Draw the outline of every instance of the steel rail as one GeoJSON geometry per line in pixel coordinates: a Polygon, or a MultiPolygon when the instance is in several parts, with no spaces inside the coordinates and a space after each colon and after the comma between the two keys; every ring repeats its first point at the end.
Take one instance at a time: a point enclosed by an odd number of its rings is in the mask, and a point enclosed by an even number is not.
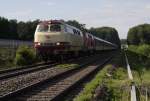
{"type": "MultiPolygon", "coordinates": [[[[131,97],[131,101],[137,101],[136,87],[134,82],[132,82],[131,85],[131,89],[130,93],[131,97]]],[[[133,76],[132,73],[128,60],[126,53],[125,54],[126,66],[127,66],[128,76],[130,80],[133,80],[133,76]]]]}
{"type": "MultiPolygon", "coordinates": [[[[79,68],[74,68],[70,70],[63,73],[57,75],[51,78],[49,78],[43,81],[40,81],[40,82],[33,85],[31,85],[27,87],[20,89],[16,91],[15,91],[3,96],[3,97],[0,98],[2,100],[9,99],[16,95],[18,96],[22,93],[27,91],[31,91],[29,90],[36,88],[34,87],[38,87],[44,84],[45,83],[46,83],[50,80],[56,80],[56,78],[58,78],[63,77],[61,76],[68,74],[66,73],[70,73],[77,70],[82,69],[84,68],[80,68],[87,65],[90,65],[88,64],[90,63],[91,65],[91,62],[90,62],[85,64],[82,64],[84,65],[77,67],[79,68]]],[[[92,62],[94,62],[93,60],[92,62]]],[[[96,58],[96,60],[97,60],[97,59],[96,58]]]]}

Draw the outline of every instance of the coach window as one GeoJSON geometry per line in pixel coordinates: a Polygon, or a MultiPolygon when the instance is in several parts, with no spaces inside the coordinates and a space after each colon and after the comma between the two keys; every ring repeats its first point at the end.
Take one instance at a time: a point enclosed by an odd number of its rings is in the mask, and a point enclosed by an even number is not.
{"type": "Polygon", "coordinates": [[[80,31],[78,31],[78,33],[81,37],[80,31]]]}
{"type": "Polygon", "coordinates": [[[54,31],[57,32],[61,31],[61,25],[57,24],[54,24],[50,25],[50,31],[54,31]]]}
{"type": "Polygon", "coordinates": [[[64,31],[67,32],[68,32],[67,28],[68,27],[64,25],[64,31]]]}
{"type": "Polygon", "coordinates": [[[81,32],[77,31],[78,35],[80,35],[80,33],[81,32]]]}
{"type": "Polygon", "coordinates": [[[76,29],[75,32],[76,36],[78,33],[76,29]]]}

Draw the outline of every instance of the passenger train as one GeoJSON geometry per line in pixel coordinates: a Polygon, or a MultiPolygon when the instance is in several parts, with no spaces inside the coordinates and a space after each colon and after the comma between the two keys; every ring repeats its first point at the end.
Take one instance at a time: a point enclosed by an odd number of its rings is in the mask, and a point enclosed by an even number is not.
{"type": "Polygon", "coordinates": [[[56,57],[70,55],[89,54],[97,52],[103,50],[109,50],[116,49],[117,47],[116,45],[104,40],[97,37],[87,32],[83,32],[77,28],[67,24],[65,21],[59,20],[51,20],[47,21],[43,21],[38,24],[35,32],[34,39],[34,46],[36,50],[38,55],[39,55],[45,59],[45,60],[49,57],[53,58],[56,57]]]}

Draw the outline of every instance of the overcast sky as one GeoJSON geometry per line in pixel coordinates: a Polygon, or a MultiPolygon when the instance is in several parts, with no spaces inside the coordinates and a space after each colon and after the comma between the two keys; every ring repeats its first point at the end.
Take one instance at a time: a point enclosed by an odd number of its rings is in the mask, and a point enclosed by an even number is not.
{"type": "Polygon", "coordinates": [[[20,21],[21,20],[25,21],[39,19],[45,20],[46,19],[58,19],[71,20],[75,19],[81,23],[85,23],[87,28],[94,27],[98,27],[107,26],[114,27],[118,30],[120,38],[126,38],[129,28],[136,25],[144,23],[150,23],[150,0],[0,0],[0,16],[6,17],[9,19],[16,19],[20,21]]]}

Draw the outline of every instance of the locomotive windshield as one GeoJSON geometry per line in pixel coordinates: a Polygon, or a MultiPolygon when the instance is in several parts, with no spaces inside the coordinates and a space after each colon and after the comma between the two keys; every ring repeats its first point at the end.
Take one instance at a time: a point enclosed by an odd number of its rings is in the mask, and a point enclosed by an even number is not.
{"type": "Polygon", "coordinates": [[[49,26],[47,25],[39,25],[38,30],[38,32],[48,32],[49,26]]]}
{"type": "Polygon", "coordinates": [[[56,24],[46,25],[41,24],[41,26],[40,24],[37,30],[39,32],[57,32],[61,31],[61,25],[60,24],[56,24]]]}
{"type": "Polygon", "coordinates": [[[51,24],[50,27],[50,31],[61,31],[61,26],[58,24],[51,24]]]}

